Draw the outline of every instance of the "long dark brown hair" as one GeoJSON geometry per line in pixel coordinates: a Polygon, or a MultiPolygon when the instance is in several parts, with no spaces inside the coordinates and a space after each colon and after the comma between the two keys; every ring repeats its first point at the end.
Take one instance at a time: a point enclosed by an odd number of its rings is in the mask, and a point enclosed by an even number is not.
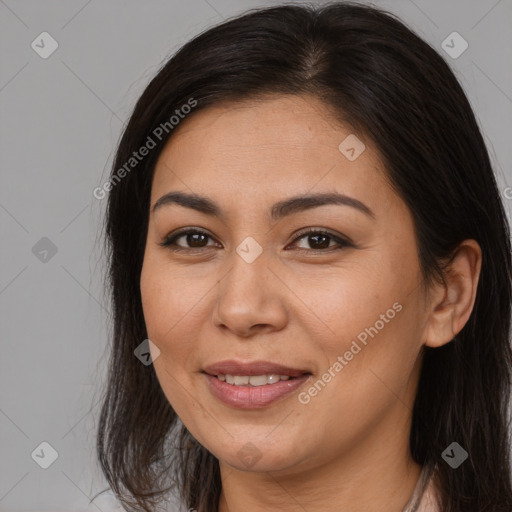
{"type": "Polygon", "coordinates": [[[135,348],[147,337],[139,285],[148,225],[152,177],[157,159],[173,132],[168,119],[184,105],[196,102],[188,115],[221,102],[254,99],[270,94],[292,95],[311,94],[320,99],[339,120],[366,135],[375,144],[384,161],[388,180],[412,212],[420,262],[425,282],[442,281],[445,269],[442,265],[464,239],[475,239],[482,247],[482,268],[473,312],[464,328],[451,342],[440,348],[424,348],[423,363],[413,413],[410,441],[411,456],[420,465],[437,464],[443,512],[511,512],[512,504],[509,433],[512,360],[510,338],[512,276],[510,230],[484,140],[465,93],[444,58],[391,14],[376,8],[350,3],[332,3],[318,7],[295,4],[252,10],[207,30],[187,43],[163,65],[140,97],[120,139],[112,170],[104,227],[113,319],[107,386],[103,393],[96,449],[103,474],[126,510],[151,512],[171,488],[178,493],[184,505],[200,512],[217,512],[221,486],[218,460],[195,440],[181,422],[164,395],[152,365],[144,366],[134,355],[135,348]],[[468,452],[469,458],[455,470],[442,459],[443,451],[455,440],[468,452]],[[125,167],[134,152],[147,143],[150,136],[156,145],[133,169],[125,167]]]}

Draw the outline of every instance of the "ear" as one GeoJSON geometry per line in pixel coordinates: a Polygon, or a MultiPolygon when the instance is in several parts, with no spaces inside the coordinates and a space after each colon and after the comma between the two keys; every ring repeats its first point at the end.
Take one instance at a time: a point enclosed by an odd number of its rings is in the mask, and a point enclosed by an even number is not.
{"type": "Polygon", "coordinates": [[[439,347],[451,341],[462,329],[470,317],[475,301],[482,261],[482,253],[479,244],[474,240],[464,240],[457,249],[447,271],[446,284],[435,285],[435,289],[431,294],[432,299],[430,303],[430,315],[427,321],[424,344],[429,347],[439,347]]]}

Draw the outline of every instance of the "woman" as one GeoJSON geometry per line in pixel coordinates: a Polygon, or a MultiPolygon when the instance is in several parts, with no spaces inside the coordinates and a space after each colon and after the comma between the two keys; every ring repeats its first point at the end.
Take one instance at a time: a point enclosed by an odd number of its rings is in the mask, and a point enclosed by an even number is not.
{"type": "Polygon", "coordinates": [[[110,180],[102,189],[109,192],[106,225],[114,319],[109,379],[101,413],[97,448],[102,471],[126,509],[153,511],[168,491],[175,487],[185,507],[201,512],[256,511],[262,510],[508,512],[512,509],[509,442],[511,269],[510,231],[482,136],[465,94],[443,58],[393,16],[371,7],[335,2],[324,7],[286,6],[252,11],[213,28],[191,40],[163,66],[141,96],[121,138],[110,180]]]}

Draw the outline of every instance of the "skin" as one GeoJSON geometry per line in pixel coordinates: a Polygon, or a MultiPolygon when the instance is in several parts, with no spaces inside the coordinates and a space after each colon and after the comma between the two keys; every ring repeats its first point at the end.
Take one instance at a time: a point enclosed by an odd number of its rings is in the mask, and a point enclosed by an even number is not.
{"type": "MultiPolygon", "coordinates": [[[[349,161],[337,147],[354,130],[335,121],[325,106],[313,97],[275,96],[256,101],[221,105],[196,112],[181,123],[158,160],[152,185],[151,206],[170,190],[206,195],[220,205],[226,217],[213,217],[175,204],[163,206],[151,214],[140,284],[148,336],[161,351],[153,365],[166,397],[192,435],[219,459],[222,482],[219,512],[272,510],[303,511],[397,512],[405,507],[422,469],[411,458],[408,446],[412,408],[418,381],[423,345],[437,347],[449,342],[464,327],[473,307],[481,263],[481,250],[473,239],[461,243],[446,283],[423,293],[411,212],[386,181],[385,170],[372,143],[361,134],[356,134],[367,147],[355,161],[349,161]],[[313,372],[309,382],[293,393],[261,409],[237,409],[224,404],[211,394],[202,370],[206,365],[226,359],[270,361],[313,372]],[[268,213],[273,203],[298,194],[335,191],[360,200],[374,212],[375,219],[347,205],[325,205],[272,221],[268,213]],[[299,403],[298,394],[307,390],[348,350],[358,334],[376,323],[397,302],[403,307],[355,356],[307,404],[299,403]],[[177,253],[159,245],[171,233],[182,227],[203,228],[211,237],[199,240],[196,251],[177,253]],[[307,227],[322,228],[354,242],[336,251],[337,241],[327,238],[324,247],[307,236],[297,239],[298,231],[307,227]],[[250,235],[264,251],[250,264],[234,250],[250,235]],[[251,442],[261,457],[249,468],[237,452],[251,442]]],[[[176,243],[187,249],[195,241],[183,236],[176,243]]]]}

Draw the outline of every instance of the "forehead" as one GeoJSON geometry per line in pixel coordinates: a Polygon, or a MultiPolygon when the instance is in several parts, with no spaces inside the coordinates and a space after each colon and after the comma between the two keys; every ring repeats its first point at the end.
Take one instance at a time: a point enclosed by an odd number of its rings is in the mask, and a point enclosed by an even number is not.
{"type": "Polygon", "coordinates": [[[316,98],[300,96],[275,96],[263,99],[233,103],[227,103],[197,111],[182,121],[160,155],[155,169],[152,191],[152,204],[162,194],[173,188],[209,195],[227,194],[226,199],[230,201],[242,200],[257,196],[281,197],[311,190],[317,192],[331,190],[358,195],[381,191],[380,195],[393,194],[386,182],[383,168],[378,153],[362,134],[355,134],[351,127],[337,121],[331,111],[316,98]],[[365,150],[354,160],[349,160],[339,147],[348,137],[358,137],[350,140],[364,140],[365,150]]]}

